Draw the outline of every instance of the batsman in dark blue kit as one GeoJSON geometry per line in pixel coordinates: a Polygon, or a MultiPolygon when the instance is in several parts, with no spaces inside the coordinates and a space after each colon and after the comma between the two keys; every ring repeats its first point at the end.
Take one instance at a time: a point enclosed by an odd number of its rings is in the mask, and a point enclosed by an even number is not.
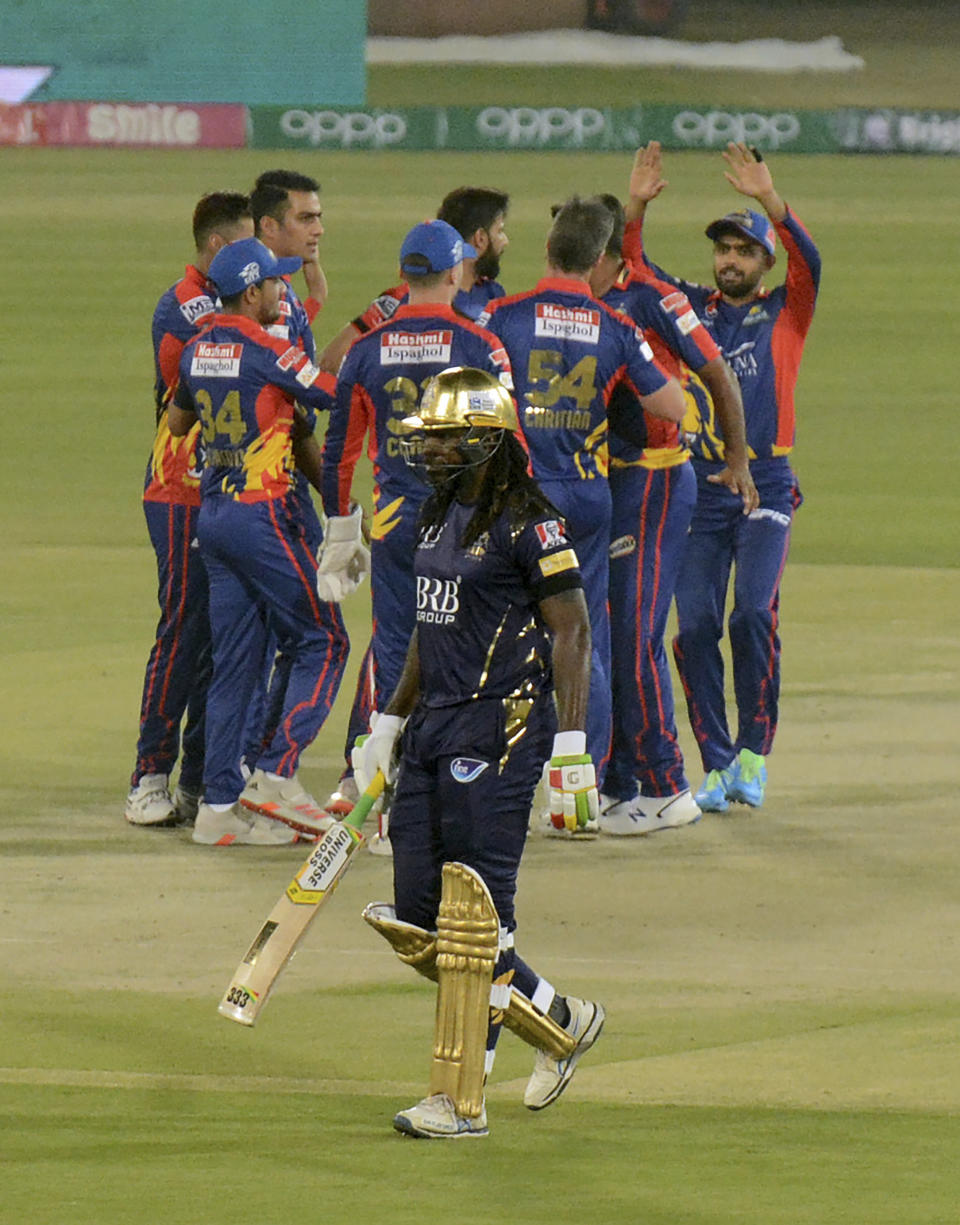
{"type": "Polygon", "coordinates": [[[545,760],[550,762],[551,810],[557,820],[580,826],[598,811],[595,777],[584,734],[589,678],[589,623],[578,561],[557,513],[529,476],[512,398],[496,377],[480,370],[452,368],[429,383],[419,407],[405,420],[404,452],[434,487],[421,516],[415,559],[416,625],[399,685],[362,748],[360,773],[394,775],[393,752],[399,737],[401,755],[391,819],[394,866],[394,905],[371,904],[364,915],[417,970],[438,982],[437,1029],[428,1097],[393,1120],[397,1131],[420,1138],[460,1138],[487,1134],[483,1087],[492,1067],[498,1031],[504,1023],[539,1050],[524,1100],[535,1111],[555,1102],[604,1024],[601,1005],[561,995],[516,955],[514,898],[532,798],[545,760]]]}

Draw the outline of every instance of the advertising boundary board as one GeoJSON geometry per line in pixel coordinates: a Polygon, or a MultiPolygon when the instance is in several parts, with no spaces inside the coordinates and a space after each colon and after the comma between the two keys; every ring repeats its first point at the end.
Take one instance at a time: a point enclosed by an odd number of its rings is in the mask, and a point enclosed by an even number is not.
{"type": "Polygon", "coordinates": [[[417,107],[353,109],[318,106],[256,107],[229,104],[121,103],[104,101],[29,103],[0,107],[0,145],[280,149],[510,151],[631,151],[653,139],[669,150],[721,149],[730,141],[742,141],[768,152],[813,153],[898,153],[960,156],[960,111],[851,108],[828,110],[745,110],[657,104],[621,108],[496,106],[482,107],[417,107]]]}

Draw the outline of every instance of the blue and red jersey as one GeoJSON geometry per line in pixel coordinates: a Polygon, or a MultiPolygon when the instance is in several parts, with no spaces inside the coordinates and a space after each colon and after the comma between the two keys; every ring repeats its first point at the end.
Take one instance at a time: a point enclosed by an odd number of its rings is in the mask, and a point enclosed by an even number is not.
{"type": "MultiPolygon", "coordinates": [[[[363,334],[391,319],[399,307],[407,303],[409,296],[408,284],[403,282],[382,292],[365,311],[352,320],[353,325],[363,334]]],[[[460,315],[476,321],[492,300],[503,297],[505,292],[501,284],[491,278],[478,278],[470,291],[458,290],[453,302],[453,308],[460,315]]]]}
{"type": "MultiPolygon", "coordinates": [[[[642,242],[642,221],[627,225],[623,251],[642,274],[644,266],[650,274],[683,291],[739,379],[742,394],[749,457],[756,460],[789,455],[795,440],[795,387],[805,340],[812,322],[821,273],[821,261],[816,245],[798,218],[788,209],[785,219],[773,224],[787,254],[786,283],[772,290],[762,289],[757,299],[739,306],[724,301],[718,289],[675,278],[645,258],[642,242]]],[[[714,421],[705,421],[693,445],[696,456],[711,461],[723,460],[723,442],[714,421]]]]}
{"type": "Polygon", "coordinates": [[[415,554],[417,639],[421,681],[421,703],[429,707],[447,707],[482,698],[531,698],[552,688],[550,640],[537,605],[547,597],[582,586],[577,556],[566,536],[563,523],[546,513],[518,521],[506,510],[476,542],[465,547],[461,541],[477,507],[453,502],[440,528],[422,535],[415,554]]]}
{"type": "Polygon", "coordinates": [[[192,265],[187,265],[183,278],[165,292],[159,300],[152,321],[155,379],[156,434],[146,472],[143,497],[145,501],[200,506],[200,469],[202,461],[196,454],[199,425],[184,437],[173,437],[167,426],[166,406],[178,382],[180,358],[185,344],[212,320],[215,310],[214,294],[202,272],[192,265]]]}
{"type": "Polygon", "coordinates": [[[320,309],[320,304],[314,299],[301,300],[294,289],[288,276],[281,278],[280,318],[277,323],[268,326],[265,330],[277,339],[284,340],[300,348],[305,352],[312,363],[316,363],[316,345],[311,326],[312,321],[320,309]]]}
{"type": "Polygon", "coordinates": [[[323,448],[323,503],[327,515],[348,514],[353,473],[367,435],[367,451],[381,495],[411,499],[421,505],[430,491],[407,466],[399,450],[400,421],[415,412],[428,380],[451,366],[474,367],[495,375],[508,389],[512,389],[510,361],[499,339],[440,303],[419,306],[401,305],[389,320],[354,341],[341,366],[337,381],[336,411],[331,415],[323,448]]]}
{"type": "Polygon", "coordinates": [[[291,487],[294,467],[291,434],[296,413],[312,431],[318,409],[329,410],[333,405],[335,379],[317,368],[299,346],[269,335],[258,323],[243,316],[217,314],[211,325],[184,347],[175,403],[198,416],[203,444],[204,468],[201,483],[202,497],[221,494],[247,504],[285,496],[291,487]]]}
{"type": "Polygon", "coordinates": [[[643,336],[631,322],[594,297],[582,280],[545,277],[533,290],[494,301],[480,321],[500,338],[511,359],[521,426],[528,446],[534,474],[538,480],[590,480],[608,476],[607,407],[614,388],[622,383],[637,398],[657,391],[668,382],[643,336]]]}
{"type": "Polygon", "coordinates": [[[648,468],[672,467],[687,460],[690,454],[681,435],[689,426],[695,433],[703,413],[703,398],[710,398],[702,383],[692,374],[720,355],[718,347],[699,319],[686,295],[669,283],[653,279],[647,271],[638,272],[628,263],[624,263],[613,286],[602,298],[605,303],[625,315],[642,329],[660,366],[679,381],[689,407],[683,423],[679,424],[644,413],[641,420],[634,411],[629,413],[630,399],[627,393],[618,388],[610,402],[611,458],[613,464],[633,464],[648,468]]]}

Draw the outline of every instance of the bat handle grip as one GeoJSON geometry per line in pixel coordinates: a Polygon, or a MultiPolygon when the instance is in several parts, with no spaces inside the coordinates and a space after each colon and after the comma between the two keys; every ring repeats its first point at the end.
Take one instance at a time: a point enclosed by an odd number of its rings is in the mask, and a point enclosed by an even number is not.
{"type": "Polygon", "coordinates": [[[357,830],[361,828],[372,808],[383,792],[386,781],[382,772],[378,769],[370,784],[360,797],[353,809],[344,819],[344,823],[357,830]]]}

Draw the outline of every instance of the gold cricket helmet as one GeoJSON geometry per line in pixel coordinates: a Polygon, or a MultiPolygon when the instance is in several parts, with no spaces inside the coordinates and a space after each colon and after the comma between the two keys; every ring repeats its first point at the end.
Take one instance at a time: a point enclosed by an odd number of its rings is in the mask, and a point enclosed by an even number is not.
{"type": "Polygon", "coordinates": [[[401,425],[410,431],[463,428],[467,429],[482,428],[518,431],[518,422],[516,409],[510,394],[496,376],[478,369],[465,367],[453,367],[439,373],[428,383],[416,412],[402,419],[401,425]]]}

